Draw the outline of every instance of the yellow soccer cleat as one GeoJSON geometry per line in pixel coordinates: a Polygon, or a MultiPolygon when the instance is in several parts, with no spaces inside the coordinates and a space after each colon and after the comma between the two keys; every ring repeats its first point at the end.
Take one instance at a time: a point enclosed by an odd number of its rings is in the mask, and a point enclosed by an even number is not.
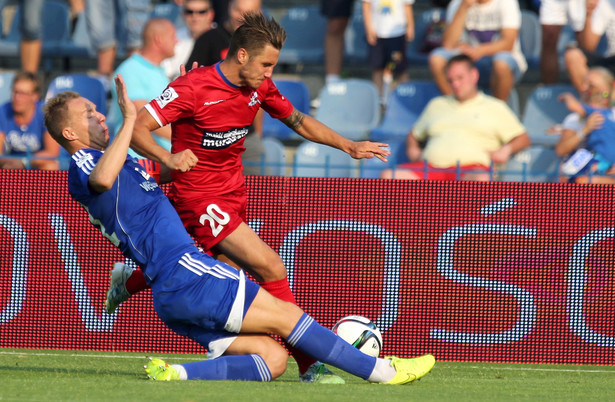
{"type": "Polygon", "coordinates": [[[150,358],[150,360],[144,367],[149,379],[157,381],[167,381],[180,380],[180,376],[176,369],[169,365],[161,359],[155,358],[154,359],[150,358]]]}
{"type": "Polygon", "coordinates": [[[384,358],[392,361],[390,365],[396,369],[396,374],[394,378],[383,384],[396,385],[400,385],[410,383],[423,377],[432,369],[435,364],[435,360],[434,356],[430,354],[427,354],[416,358],[407,359],[390,356],[384,358]]]}

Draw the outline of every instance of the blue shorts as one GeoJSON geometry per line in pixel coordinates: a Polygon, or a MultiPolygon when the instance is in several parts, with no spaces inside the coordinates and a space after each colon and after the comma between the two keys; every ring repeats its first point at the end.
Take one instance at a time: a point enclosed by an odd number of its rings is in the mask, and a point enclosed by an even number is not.
{"type": "MultiPolygon", "coordinates": [[[[523,74],[518,64],[515,60],[510,52],[500,52],[490,56],[484,57],[475,62],[475,64],[480,73],[480,79],[481,85],[485,85],[485,83],[489,83],[493,62],[497,60],[506,62],[513,75],[515,83],[523,76],[523,74]]],[[[441,57],[448,61],[452,57],[462,53],[458,50],[452,49],[447,49],[440,47],[433,50],[430,55],[440,56],[441,57]]]]}
{"type": "Polygon", "coordinates": [[[236,269],[207,255],[195,251],[182,255],[176,266],[161,274],[151,283],[155,311],[164,323],[173,331],[196,341],[208,350],[208,358],[214,358],[222,355],[240,331],[244,317],[260,288],[256,283],[246,279],[244,272],[236,269]]]}
{"type": "Polygon", "coordinates": [[[404,72],[407,66],[406,49],[406,42],[405,35],[391,38],[378,38],[377,43],[373,46],[369,46],[368,58],[370,67],[374,69],[384,69],[391,64],[393,73],[398,74],[404,72]]]}

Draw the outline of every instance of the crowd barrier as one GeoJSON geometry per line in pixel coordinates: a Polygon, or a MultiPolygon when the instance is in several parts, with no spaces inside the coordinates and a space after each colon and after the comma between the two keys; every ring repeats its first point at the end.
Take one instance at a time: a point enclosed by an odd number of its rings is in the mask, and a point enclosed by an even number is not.
{"type": "MultiPolygon", "coordinates": [[[[359,314],[373,319],[384,333],[384,354],[411,356],[429,352],[440,360],[463,361],[539,363],[612,364],[615,360],[615,258],[614,254],[615,218],[612,212],[615,199],[613,186],[486,182],[430,182],[274,177],[248,177],[250,226],[283,257],[298,304],[329,328],[344,315],[359,314]]],[[[65,172],[21,171],[0,171],[0,347],[148,352],[204,353],[199,346],[168,331],[153,312],[150,291],[136,295],[111,316],[102,311],[111,265],[124,258],[88,221],[85,210],[68,197],[65,172]]]]}

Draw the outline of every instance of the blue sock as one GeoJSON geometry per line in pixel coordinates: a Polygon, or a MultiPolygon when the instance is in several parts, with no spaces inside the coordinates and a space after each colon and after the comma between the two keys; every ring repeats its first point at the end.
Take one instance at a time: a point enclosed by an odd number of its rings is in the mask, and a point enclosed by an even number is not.
{"type": "Polygon", "coordinates": [[[271,373],[263,359],[256,353],[251,355],[240,355],[222,356],[215,359],[181,364],[186,371],[188,380],[232,380],[255,381],[272,381],[271,373]]]}
{"type": "Polygon", "coordinates": [[[374,369],[376,362],[376,358],[363,353],[337,336],[330,330],[320,325],[311,317],[305,313],[299,321],[287,339],[288,343],[296,348],[320,361],[331,365],[364,379],[368,378],[374,369]]]}

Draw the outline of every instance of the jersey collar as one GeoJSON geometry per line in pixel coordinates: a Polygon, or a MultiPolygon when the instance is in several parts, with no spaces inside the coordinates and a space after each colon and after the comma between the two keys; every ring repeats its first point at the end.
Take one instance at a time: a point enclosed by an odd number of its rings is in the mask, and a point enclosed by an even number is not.
{"type": "Polygon", "coordinates": [[[226,77],[222,72],[220,68],[220,63],[222,62],[219,62],[215,64],[215,68],[219,75],[223,80],[226,83],[233,88],[240,88],[240,86],[238,86],[229,81],[226,77]]]}

